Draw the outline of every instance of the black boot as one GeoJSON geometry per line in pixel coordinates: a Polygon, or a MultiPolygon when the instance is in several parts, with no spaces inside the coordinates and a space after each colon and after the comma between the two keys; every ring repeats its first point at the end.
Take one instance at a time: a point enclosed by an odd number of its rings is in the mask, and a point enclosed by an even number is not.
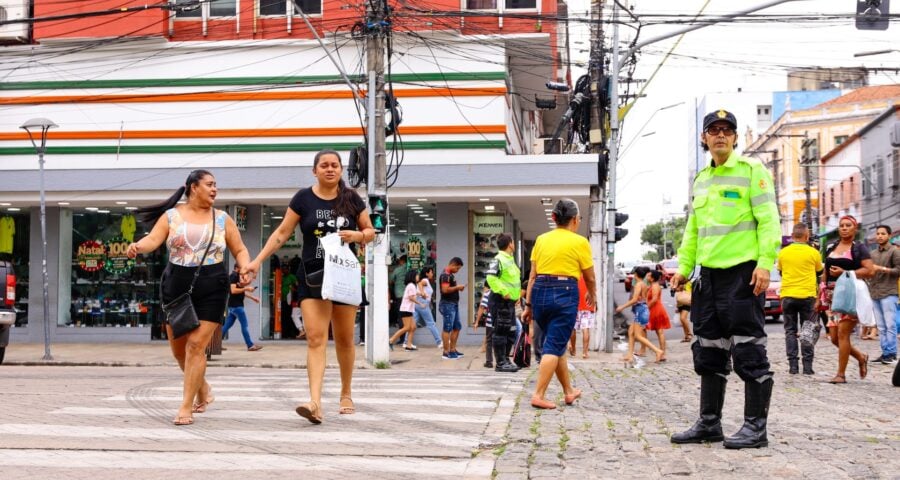
{"type": "Polygon", "coordinates": [[[801,372],[805,375],[812,375],[815,373],[813,369],[813,358],[803,358],[802,360],[803,368],[803,372],[801,372]]]}
{"type": "Polygon", "coordinates": [[[691,428],[686,431],[672,435],[670,441],[677,444],[712,442],[718,442],[724,439],[721,423],[721,418],[724,401],[727,379],[719,375],[701,375],[700,412],[700,417],[691,428]]]}
{"type": "Polygon", "coordinates": [[[768,446],[767,433],[767,419],[774,380],[768,379],[761,383],[754,380],[745,383],[745,389],[744,424],[736,434],[725,439],[724,446],[730,449],[755,448],[768,446]]]}
{"type": "Polygon", "coordinates": [[[505,356],[506,348],[505,344],[499,344],[495,343],[493,346],[494,354],[496,358],[496,364],[495,371],[500,372],[512,373],[520,370],[517,366],[509,361],[508,357],[505,356]]]}
{"type": "Polygon", "coordinates": [[[798,374],[799,372],[798,359],[796,358],[789,358],[789,374],[798,374]]]}

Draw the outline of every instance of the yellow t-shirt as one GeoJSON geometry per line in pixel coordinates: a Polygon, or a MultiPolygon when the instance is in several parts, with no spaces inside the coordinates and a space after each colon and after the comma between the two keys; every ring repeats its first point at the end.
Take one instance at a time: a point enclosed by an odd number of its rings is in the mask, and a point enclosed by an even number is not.
{"type": "Polygon", "coordinates": [[[13,249],[15,230],[15,222],[13,218],[8,216],[0,217],[0,253],[12,253],[13,249]]]}
{"type": "Polygon", "coordinates": [[[777,267],[781,272],[782,276],[781,297],[797,298],[801,299],[806,298],[816,297],[817,293],[816,287],[817,283],[816,274],[824,269],[820,253],[811,246],[801,243],[793,243],[781,249],[777,261],[777,267]]]}
{"type": "Polygon", "coordinates": [[[551,231],[538,236],[531,254],[531,259],[538,274],[570,276],[576,278],[581,277],[582,271],[593,266],[593,262],[590,244],[586,238],[565,228],[556,228],[551,231]]]}

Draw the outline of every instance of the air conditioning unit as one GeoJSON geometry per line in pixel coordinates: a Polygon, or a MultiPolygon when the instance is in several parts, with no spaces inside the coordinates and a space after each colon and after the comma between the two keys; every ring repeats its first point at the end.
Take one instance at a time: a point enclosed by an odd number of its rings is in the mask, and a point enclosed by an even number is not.
{"type": "MultiPolygon", "coordinates": [[[[29,4],[29,0],[0,0],[0,21],[8,21],[28,18],[29,4]]],[[[27,42],[29,39],[29,24],[23,22],[0,25],[0,42],[6,43],[15,42],[27,42]]]]}
{"type": "Polygon", "coordinates": [[[895,122],[892,130],[890,133],[890,142],[893,147],[900,147],[900,122],[895,122]]]}

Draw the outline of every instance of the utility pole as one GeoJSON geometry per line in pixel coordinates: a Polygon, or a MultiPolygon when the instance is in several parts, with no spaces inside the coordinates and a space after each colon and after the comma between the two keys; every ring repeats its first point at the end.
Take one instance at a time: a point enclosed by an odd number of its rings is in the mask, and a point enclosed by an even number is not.
{"type": "MultiPolygon", "coordinates": [[[[387,194],[386,175],[385,119],[385,37],[387,30],[385,19],[386,12],[385,0],[366,2],[368,31],[366,49],[368,79],[367,102],[368,162],[370,166],[368,170],[367,193],[371,195],[383,195],[387,194]]],[[[377,235],[370,248],[374,250],[370,258],[367,252],[367,289],[369,304],[366,308],[366,362],[372,364],[389,361],[388,340],[388,310],[388,277],[387,270],[389,250],[389,226],[383,235],[377,235]]]]}
{"type": "MultiPolygon", "coordinates": [[[[605,186],[607,173],[608,157],[603,136],[605,93],[605,80],[603,74],[603,39],[601,22],[602,0],[592,0],[590,13],[591,39],[589,69],[592,102],[590,140],[592,147],[591,151],[598,156],[598,182],[590,187],[590,223],[589,240],[595,260],[594,269],[598,293],[612,288],[612,284],[607,283],[607,272],[612,266],[608,264],[604,251],[607,235],[603,224],[606,217],[605,186]]],[[[607,352],[612,352],[613,317],[597,316],[600,320],[592,332],[590,349],[595,350],[602,349],[607,352]]],[[[607,296],[595,294],[596,311],[602,312],[606,311],[607,296]]]]}
{"type": "MultiPolygon", "coordinates": [[[[609,105],[610,119],[609,160],[608,202],[607,211],[609,219],[607,233],[608,269],[606,273],[607,291],[606,320],[608,324],[606,331],[606,351],[611,353],[613,335],[611,323],[614,315],[613,303],[614,299],[612,286],[615,280],[613,274],[615,242],[610,240],[611,235],[614,240],[616,207],[615,196],[616,171],[620,123],[619,118],[619,102],[618,87],[620,66],[636,52],[645,46],[741,16],[771,7],[800,0],[771,0],[761,4],[735,12],[705,19],[703,23],[692,25],[641,41],[632,46],[620,55],[618,32],[618,1],[612,4],[612,17],[613,33],[609,91],[610,99],[609,105]]],[[[592,144],[594,142],[592,130],[592,144]]]]}

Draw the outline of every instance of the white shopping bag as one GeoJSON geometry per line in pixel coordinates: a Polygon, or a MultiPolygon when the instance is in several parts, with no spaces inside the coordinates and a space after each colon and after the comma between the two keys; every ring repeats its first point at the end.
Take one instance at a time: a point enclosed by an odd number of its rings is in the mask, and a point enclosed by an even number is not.
{"type": "Polygon", "coordinates": [[[875,326],[876,322],[875,322],[873,302],[870,295],[866,282],[856,278],[856,311],[858,319],[861,325],[869,327],[875,326]]]}
{"type": "Polygon", "coordinates": [[[322,298],[350,305],[359,305],[362,299],[361,286],[361,273],[359,261],[348,245],[343,243],[337,233],[331,233],[326,235],[319,240],[324,252],[324,270],[322,284],[322,298]]]}

